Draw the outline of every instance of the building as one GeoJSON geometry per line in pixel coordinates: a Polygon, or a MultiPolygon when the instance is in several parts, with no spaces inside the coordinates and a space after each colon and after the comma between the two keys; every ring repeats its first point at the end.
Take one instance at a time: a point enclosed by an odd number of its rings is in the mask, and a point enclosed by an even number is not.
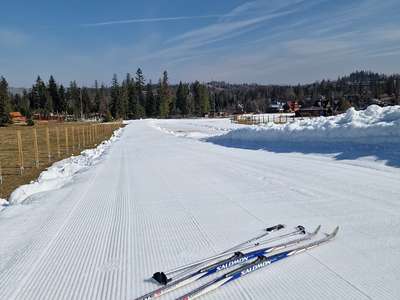
{"type": "Polygon", "coordinates": [[[17,124],[25,124],[27,120],[20,112],[10,112],[9,114],[10,120],[11,118],[12,123],[17,124]]]}
{"type": "Polygon", "coordinates": [[[294,112],[294,113],[298,111],[299,109],[300,111],[300,106],[298,102],[299,101],[288,101],[286,105],[287,110],[290,112],[294,112]]]}

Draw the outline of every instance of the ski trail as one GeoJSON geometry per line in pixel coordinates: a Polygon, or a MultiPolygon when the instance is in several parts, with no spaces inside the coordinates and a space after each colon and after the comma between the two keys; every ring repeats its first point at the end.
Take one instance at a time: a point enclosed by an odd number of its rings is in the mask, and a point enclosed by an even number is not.
{"type": "MultiPolygon", "coordinates": [[[[310,252],[272,265],[208,295],[203,299],[345,299],[400,299],[398,254],[400,246],[399,170],[394,169],[386,173],[384,168],[366,168],[321,157],[227,148],[190,139],[179,138],[155,129],[146,121],[131,122],[120,139],[112,146],[102,162],[76,177],[72,183],[58,190],[32,197],[32,201],[4,210],[0,217],[0,299],[124,299],[131,300],[155,288],[154,282],[148,280],[153,273],[204,258],[259,233],[268,225],[283,223],[291,227],[301,224],[311,228],[322,223],[324,232],[340,224],[341,231],[336,240],[310,252]]],[[[163,299],[173,299],[216,277],[211,277],[166,295],[163,299]]],[[[191,121],[193,127],[198,121],[191,121]]]]}

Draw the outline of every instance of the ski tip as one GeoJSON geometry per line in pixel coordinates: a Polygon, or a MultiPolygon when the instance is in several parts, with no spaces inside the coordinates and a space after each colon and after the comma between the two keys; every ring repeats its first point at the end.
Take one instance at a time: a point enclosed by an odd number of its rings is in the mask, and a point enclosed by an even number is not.
{"type": "Polygon", "coordinates": [[[334,231],[333,231],[331,235],[332,237],[332,238],[336,236],[339,230],[339,226],[337,226],[334,231]]]}
{"type": "Polygon", "coordinates": [[[166,285],[170,280],[165,274],[166,273],[161,272],[157,272],[153,274],[152,278],[160,284],[166,285]]]}
{"type": "Polygon", "coordinates": [[[317,235],[321,228],[321,225],[319,225],[314,231],[313,233],[312,231],[312,235],[317,235]]]}
{"type": "Polygon", "coordinates": [[[328,234],[325,234],[327,238],[331,239],[335,237],[336,237],[337,234],[339,230],[339,226],[337,226],[332,233],[328,234]]]}

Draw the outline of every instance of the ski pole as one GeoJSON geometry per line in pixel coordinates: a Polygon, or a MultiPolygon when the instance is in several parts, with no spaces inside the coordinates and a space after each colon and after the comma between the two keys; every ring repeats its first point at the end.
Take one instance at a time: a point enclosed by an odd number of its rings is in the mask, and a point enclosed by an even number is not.
{"type": "Polygon", "coordinates": [[[272,233],[273,232],[281,230],[285,228],[285,226],[281,224],[279,224],[274,226],[266,228],[264,233],[260,235],[241,243],[221,252],[211,257],[200,260],[197,261],[192,263],[177,267],[173,269],[162,272],[157,272],[153,274],[152,278],[156,280],[157,282],[161,282],[163,278],[160,278],[161,273],[165,274],[166,275],[172,274],[193,267],[195,267],[201,264],[209,262],[215,259],[220,258],[227,255],[232,253],[235,250],[239,250],[239,248],[262,238],[272,233]]]}
{"type": "Polygon", "coordinates": [[[255,250],[247,253],[242,253],[240,252],[236,253],[231,257],[192,272],[192,273],[168,283],[164,286],[135,299],[138,300],[147,300],[160,297],[165,294],[180,288],[208,276],[212,275],[217,272],[234,267],[234,266],[243,264],[257,258],[261,255],[278,251],[295,245],[312,238],[319,232],[321,226],[318,226],[316,230],[298,239],[290,241],[262,249],[255,250]]]}
{"type": "Polygon", "coordinates": [[[327,234],[324,238],[296,248],[291,250],[285,251],[269,256],[263,255],[259,255],[257,259],[250,263],[246,264],[211,281],[190,292],[185,295],[178,298],[175,300],[189,300],[196,299],[212,291],[217,289],[222,286],[240,278],[244,276],[281,260],[295,255],[319,246],[333,239],[338,233],[339,227],[336,227],[334,231],[330,234],[327,234]]]}
{"type": "MultiPolygon", "coordinates": [[[[247,250],[264,245],[268,243],[282,239],[288,237],[293,236],[300,233],[305,234],[305,229],[302,225],[297,226],[295,231],[285,234],[256,243],[252,245],[248,245],[244,247],[236,249],[236,251],[224,252],[202,260],[186,265],[182,266],[166,272],[157,272],[153,274],[152,278],[158,282],[165,285],[165,284],[173,279],[167,277],[170,275],[176,273],[180,271],[187,270],[191,268],[198,267],[205,264],[215,260],[226,256],[231,255],[238,251],[243,251],[247,250]]],[[[181,274],[186,274],[186,271],[181,274]]],[[[182,275],[177,275],[180,276],[182,275]]]]}
{"type": "MultiPolygon", "coordinates": [[[[308,240],[317,235],[321,227],[322,226],[318,226],[314,231],[301,238],[277,245],[252,251],[243,255],[242,250],[251,250],[249,249],[243,249],[239,252],[235,252],[232,257],[229,258],[224,261],[232,261],[232,258],[240,258],[247,257],[246,261],[251,256],[260,255],[256,253],[266,253],[275,252],[288,247],[291,245],[297,244],[303,241],[308,240]]],[[[172,278],[168,278],[166,277],[164,282],[160,283],[165,284],[168,282],[178,280],[188,274],[194,271],[192,269],[188,269],[176,275],[172,278]]],[[[205,264],[197,266],[201,268],[201,270],[208,270],[214,266],[220,264],[220,261],[215,263],[211,263],[211,265],[205,265],[205,264]]],[[[264,242],[257,245],[260,246],[271,242],[264,242]]]]}

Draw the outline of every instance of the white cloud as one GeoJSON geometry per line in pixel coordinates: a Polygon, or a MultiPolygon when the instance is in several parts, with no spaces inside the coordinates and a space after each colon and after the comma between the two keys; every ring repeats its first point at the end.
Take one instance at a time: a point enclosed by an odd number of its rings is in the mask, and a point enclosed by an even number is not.
{"type": "Polygon", "coordinates": [[[205,15],[201,16],[185,16],[173,17],[153,18],[131,19],[117,20],[113,21],[99,22],[95,23],[81,24],[81,26],[86,27],[97,27],[113,25],[127,24],[134,23],[145,23],[166,22],[181,21],[185,20],[206,19],[213,19],[223,17],[223,15],[205,15]]]}

